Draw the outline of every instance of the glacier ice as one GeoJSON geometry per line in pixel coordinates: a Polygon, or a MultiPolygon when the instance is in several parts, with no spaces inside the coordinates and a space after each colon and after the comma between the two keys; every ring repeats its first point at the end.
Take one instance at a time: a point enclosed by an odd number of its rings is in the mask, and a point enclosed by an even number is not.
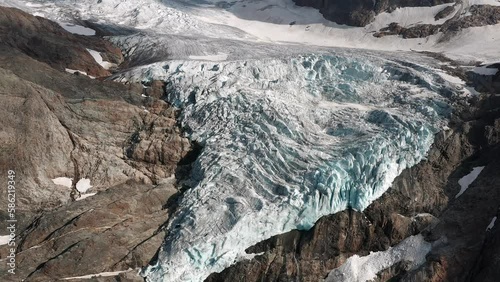
{"type": "Polygon", "coordinates": [[[382,54],[355,52],[337,52],[330,54],[293,56],[282,58],[220,62],[168,61],[137,68],[116,78],[120,80],[141,80],[162,79],[166,81],[169,102],[181,109],[181,123],[191,139],[203,145],[204,149],[195,163],[192,174],[193,187],[185,192],[178,209],[168,225],[166,238],[161,248],[157,263],[141,271],[148,281],[201,281],[213,272],[218,272],[248,256],[244,250],[251,245],[275,235],[295,229],[310,229],[320,217],[349,208],[362,210],[386,191],[396,176],[424,158],[433,141],[434,134],[445,125],[451,110],[447,100],[454,92],[453,88],[430,68],[401,59],[387,58],[382,54]]]}

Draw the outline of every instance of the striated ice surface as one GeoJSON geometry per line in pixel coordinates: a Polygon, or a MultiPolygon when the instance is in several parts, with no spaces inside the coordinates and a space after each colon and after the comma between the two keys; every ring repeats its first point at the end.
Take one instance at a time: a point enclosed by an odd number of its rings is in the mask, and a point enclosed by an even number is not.
{"type": "Polygon", "coordinates": [[[191,189],[187,190],[167,228],[167,236],[161,248],[157,263],[141,271],[148,281],[201,281],[213,272],[219,272],[237,261],[248,257],[244,249],[271,236],[295,229],[310,229],[320,217],[349,208],[362,210],[386,191],[396,176],[424,158],[433,141],[434,134],[445,125],[450,111],[447,100],[453,93],[452,87],[431,69],[417,64],[355,51],[324,55],[306,55],[277,59],[218,62],[174,61],[158,63],[134,70],[116,79],[138,80],[162,79],[166,81],[169,102],[182,109],[180,120],[191,138],[205,146],[193,169],[191,189]]]}

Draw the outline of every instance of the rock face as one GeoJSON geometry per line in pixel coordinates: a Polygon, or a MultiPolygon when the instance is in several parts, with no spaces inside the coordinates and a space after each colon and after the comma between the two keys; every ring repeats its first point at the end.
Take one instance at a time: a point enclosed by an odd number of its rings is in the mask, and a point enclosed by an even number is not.
{"type": "Polygon", "coordinates": [[[460,18],[457,20],[452,20],[448,21],[443,25],[442,30],[445,31],[449,30],[451,31],[455,31],[466,28],[473,27],[483,26],[488,25],[494,25],[500,23],[500,6],[480,5],[474,5],[470,7],[467,16],[460,18]]]}
{"type": "Polygon", "coordinates": [[[455,10],[454,6],[447,6],[436,14],[434,18],[437,21],[441,19],[445,18],[451,15],[455,10]]]}
{"type": "Polygon", "coordinates": [[[376,37],[381,37],[389,35],[401,35],[404,39],[411,38],[421,38],[429,36],[435,34],[439,31],[439,26],[435,25],[425,24],[421,24],[415,25],[409,28],[402,27],[397,23],[391,23],[388,27],[380,29],[382,30],[373,34],[376,37]]]}
{"type": "MultiPolygon", "coordinates": [[[[191,150],[191,143],[182,136],[175,119],[176,111],[160,99],[163,85],[155,81],[145,89],[143,85],[113,83],[67,73],[64,68],[80,69],[96,76],[110,75],[89,54],[86,49],[97,50],[115,58],[118,64],[122,58],[120,49],[97,37],[81,37],[68,33],[53,22],[24,13],[18,10],[0,7],[0,108],[2,115],[0,122],[0,171],[16,170],[17,229],[16,248],[17,267],[15,277],[7,272],[5,259],[8,254],[8,245],[0,246],[0,281],[56,281],[63,278],[115,271],[126,271],[118,275],[122,281],[138,280],[136,269],[146,264],[155,254],[163,239],[162,226],[168,218],[170,198],[178,193],[174,176],[178,164],[191,150]],[[89,179],[92,187],[86,194],[80,194],[75,183],[82,178],[89,179]],[[60,177],[73,178],[72,187],[57,185],[51,180],[60,177]]],[[[7,207],[7,189],[1,189],[0,206],[7,207]]],[[[0,220],[5,223],[8,216],[6,209],[0,209],[0,220]]]]}
{"type": "Polygon", "coordinates": [[[310,231],[294,231],[271,238],[247,249],[247,253],[264,253],[251,260],[240,262],[220,273],[213,274],[205,281],[320,281],[333,269],[338,267],[350,256],[355,254],[363,256],[373,251],[382,251],[397,244],[409,236],[422,233],[428,241],[433,242],[433,248],[425,264],[416,270],[410,271],[404,267],[404,263],[395,265],[379,273],[377,281],[386,281],[392,279],[399,281],[499,281],[498,264],[499,226],[489,231],[485,230],[500,206],[500,191],[493,183],[500,183],[500,176],[497,172],[500,168],[500,98],[493,96],[481,101],[472,102],[474,106],[468,109],[458,105],[460,115],[453,120],[452,129],[439,134],[427,160],[412,168],[405,170],[396,180],[390,190],[363,212],[347,211],[321,218],[310,231]],[[458,180],[476,166],[485,166],[479,177],[464,194],[454,199],[460,189],[458,180]]]}
{"type": "MultiPolygon", "coordinates": [[[[495,25],[500,23],[500,6],[478,5],[474,5],[470,7],[467,16],[448,19],[445,23],[439,25],[429,24],[418,24],[407,27],[403,27],[396,23],[391,23],[386,27],[381,29],[377,32],[373,33],[373,36],[380,37],[391,35],[398,35],[406,39],[409,38],[422,38],[442,32],[446,34],[451,32],[452,33],[466,28],[490,25],[495,25]]],[[[448,8],[452,8],[451,12],[447,11],[446,8],[440,12],[436,16],[436,21],[438,17],[445,17],[454,10],[450,5],[448,8]]]]}
{"type": "Polygon", "coordinates": [[[51,179],[59,177],[69,177],[78,180],[84,178],[90,179],[95,191],[133,179],[142,183],[155,184],[162,178],[167,178],[174,172],[176,164],[189,150],[189,142],[181,137],[174,116],[174,112],[165,102],[141,97],[142,89],[135,92],[122,85],[115,83],[102,83],[83,76],[62,73],[49,67],[11,49],[0,48],[0,59],[2,78],[2,88],[7,94],[0,97],[2,110],[9,115],[1,121],[6,136],[4,148],[11,148],[5,152],[5,158],[12,158],[11,167],[17,169],[21,183],[26,188],[19,192],[19,204],[22,208],[57,205],[69,200],[68,188],[55,186],[51,179]]]}
{"type": "Polygon", "coordinates": [[[5,45],[16,48],[31,57],[37,60],[48,64],[58,70],[64,71],[66,68],[85,72],[90,75],[96,77],[108,76],[110,72],[99,65],[86,49],[91,49],[102,53],[104,58],[111,63],[120,64],[123,59],[120,49],[106,41],[93,37],[72,34],[66,31],[56,23],[40,17],[36,17],[17,9],[0,7],[0,41],[5,45]]]}
{"type": "MultiPolygon", "coordinates": [[[[18,243],[16,260],[17,260],[16,278],[31,281],[57,281],[64,278],[75,277],[114,271],[127,271],[136,274],[138,269],[149,262],[163,241],[163,235],[160,228],[168,217],[168,211],[162,207],[176,191],[174,184],[169,182],[156,186],[130,182],[112,187],[96,195],[73,203],[35,217],[31,223],[21,234],[18,243]]],[[[2,263],[2,273],[0,277],[3,281],[11,281],[12,276],[6,273],[6,266],[2,263]]],[[[0,248],[0,257],[8,256],[5,250],[0,248]]]]}
{"type": "Polygon", "coordinates": [[[414,7],[433,6],[441,4],[455,2],[452,0],[355,0],[351,1],[337,0],[294,0],[295,3],[300,6],[306,6],[316,8],[323,14],[326,19],[333,21],[339,24],[344,24],[354,26],[364,26],[372,22],[375,16],[376,15],[382,12],[394,10],[395,8],[402,7],[414,7]]]}

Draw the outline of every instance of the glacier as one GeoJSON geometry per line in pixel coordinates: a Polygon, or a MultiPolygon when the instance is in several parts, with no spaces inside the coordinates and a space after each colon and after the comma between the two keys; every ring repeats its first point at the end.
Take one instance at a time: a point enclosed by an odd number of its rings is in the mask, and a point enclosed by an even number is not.
{"type": "Polygon", "coordinates": [[[422,22],[422,8],[409,8],[402,11],[378,16],[373,23],[363,28],[350,28],[327,22],[316,9],[295,6],[291,0],[232,1],[227,7],[217,0],[0,0],[0,4],[15,7],[66,24],[78,24],[85,20],[113,34],[108,39],[121,47],[130,62],[130,69],[117,74],[113,79],[121,81],[141,81],[146,85],[155,78],[167,82],[167,101],[181,110],[179,120],[188,137],[204,147],[194,165],[189,189],[184,192],[177,210],[166,227],[166,236],[155,263],[140,272],[149,281],[201,281],[211,273],[221,271],[235,262],[255,256],[244,252],[248,247],[272,236],[295,229],[308,230],[320,217],[350,208],[362,210],[389,189],[395,176],[424,159],[436,133],[446,126],[454,97],[461,92],[433,61],[421,55],[400,50],[441,51],[448,56],[489,62],[498,59],[497,39],[500,29],[493,27],[483,27],[457,33],[457,37],[443,42],[439,35],[411,40],[394,37],[374,38],[371,33],[393,22],[422,22]],[[337,49],[332,47],[354,47],[363,49],[337,49]]]}
{"type": "Polygon", "coordinates": [[[140,80],[146,85],[153,79],[161,79],[167,82],[167,101],[180,109],[180,122],[188,137],[202,145],[203,150],[193,166],[191,188],[184,193],[177,210],[168,224],[165,239],[156,262],[140,272],[149,281],[203,281],[210,273],[219,272],[238,261],[253,256],[245,252],[246,248],[272,236],[295,229],[306,230],[312,227],[320,217],[350,208],[361,211],[386,191],[398,174],[422,160],[433,142],[434,135],[445,125],[451,112],[450,101],[457,93],[457,89],[425,64],[410,63],[401,55],[365,52],[357,50],[338,51],[328,53],[306,54],[264,59],[217,62],[203,61],[167,61],[136,68],[115,77],[119,81],[140,80]]]}

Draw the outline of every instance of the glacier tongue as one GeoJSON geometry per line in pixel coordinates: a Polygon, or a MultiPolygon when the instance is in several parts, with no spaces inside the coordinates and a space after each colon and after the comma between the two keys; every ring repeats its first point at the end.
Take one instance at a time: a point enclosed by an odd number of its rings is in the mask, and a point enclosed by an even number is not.
{"type": "Polygon", "coordinates": [[[387,190],[396,176],[404,169],[422,160],[433,142],[433,136],[445,123],[450,110],[445,96],[454,94],[452,88],[429,68],[359,52],[355,54],[339,52],[327,55],[306,55],[289,58],[215,63],[188,61],[169,61],[135,69],[117,79],[162,79],[166,81],[169,101],[182,109],[181,121],[192,139],[201,143],[204,148],[193,169],[193,188],[186,191],[177,211],[168,226],[167,236],[161,248],[157,264],[144,269],[142,273],[149,281],[201,281],[213,272],[218,272],[247,256],[244,250],[251,245],[275,235],[294,229],[310,229],[320,217],[349,208],[362,210],[387,190]]]}

